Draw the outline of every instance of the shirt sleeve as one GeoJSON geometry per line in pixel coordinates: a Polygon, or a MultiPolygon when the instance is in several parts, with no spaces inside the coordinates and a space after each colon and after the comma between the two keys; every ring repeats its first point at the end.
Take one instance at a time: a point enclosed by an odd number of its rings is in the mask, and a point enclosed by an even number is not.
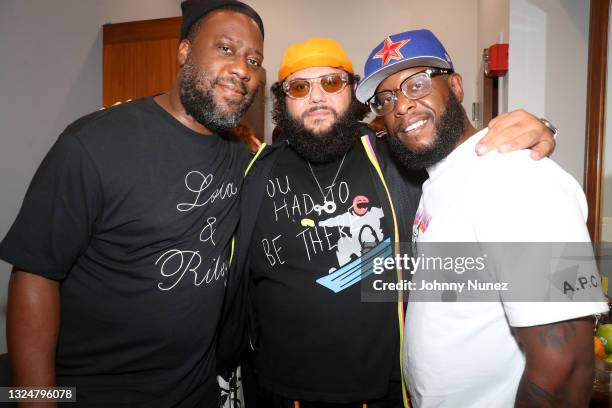
{"type": "Polygon", "coordinates": [[[600,285],[596,267],[589,265],[587,259],[573,264],[571,258],[582,259],[576,255],[590,254],[594,266],[588,230],[585,223],[587,216],[587,206],[585,197],[578,183],[567,173],[549,159],[539,162],[532,161],[525,152],[515,152],[508,156],[492,157],[478,169],[481,175],[477,176],[479,188],[474,207],[475,231],[478,241],[489,243],[491,251],[502,260],[497,263],[500,281],[510,281],[509,291],[500,293],[504,309],[510,325],[516,327],[531,326],[557,322],[608,311],[600,285]],[[565,291],[564,282],[581,291],[565,291]],[[587,285],[577,283],[577,279],[584,279],[587,285]]]}
{"type": "Polygon", "coordinates": [[[31,182],[16,220],[0,245],[0,258],[20,269],[55,280],[61,280],[65,278],[78,258],[87,248],[101,210],[102,195],[99,174],[86,150],[76,136],[66,131],[59,138],[45,157],[31,182]]]}

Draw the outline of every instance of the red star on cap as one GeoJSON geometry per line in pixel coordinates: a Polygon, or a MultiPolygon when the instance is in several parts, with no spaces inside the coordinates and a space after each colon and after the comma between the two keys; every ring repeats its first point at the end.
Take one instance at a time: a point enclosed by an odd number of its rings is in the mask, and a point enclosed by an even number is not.
{"type": "Polygon", "coordinates": [[[382,49],[373,56],[372,59],[382,59],[382,65],[386,65],[392,60],[398,60],[404,58],[400,50],[402,47],[410,41],[410,39],[403,40],[394,42],[388,36],[384,41],[384,45],[382,49]]]}

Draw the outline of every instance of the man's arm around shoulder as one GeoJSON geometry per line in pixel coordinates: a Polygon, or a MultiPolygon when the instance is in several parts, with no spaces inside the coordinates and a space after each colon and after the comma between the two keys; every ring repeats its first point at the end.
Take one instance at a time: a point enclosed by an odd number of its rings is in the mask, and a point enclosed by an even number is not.
{"type": "MultiPolygon", "coordinates": [[[[55,359],[60,320],[60,307],[59,282],[14,268],[11,275],[9,283],[7,320],[7,342],[11,367],[13,385],[19,387],[52,387],[56,385],[55,368],[55,359]]],[[[55,403],[23,403],[18,407],[25,408],[30,406],[39,408],[56,407],[55,403]]]]}

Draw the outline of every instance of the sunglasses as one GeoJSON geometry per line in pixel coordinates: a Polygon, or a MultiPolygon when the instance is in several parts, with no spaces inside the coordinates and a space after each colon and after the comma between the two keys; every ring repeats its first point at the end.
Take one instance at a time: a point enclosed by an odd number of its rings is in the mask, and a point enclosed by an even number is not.
{"type": "Polygon", "coordinates": [[[296,79],[283,83],[282,87],[287,96],[294,99],[301,99],[309,96],[314,82],[318,82],[323,91],[329,94],[333,94],[341,92],[349,82],[349,77],[347,73],[334,73],[310,79],[296,79]]]}

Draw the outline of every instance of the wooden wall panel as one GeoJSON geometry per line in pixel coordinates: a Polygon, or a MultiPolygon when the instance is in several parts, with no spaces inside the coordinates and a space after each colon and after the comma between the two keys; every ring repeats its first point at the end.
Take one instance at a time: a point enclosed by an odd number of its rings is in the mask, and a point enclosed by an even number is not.
{"type": "MultiPolygon", "coordinates": [[[[103,92],[102,103],[105,108],[115,103],[168,91],[179,69],[176,59],[176,55],[179,41],[181,17],[168,18],[103,25],[103,92]]],[[[262,89],[241,123],[252,129],[259,140],[263,142],[264,130],[264,97],[265,89],[262,89]]]]}
{"type": "Polygon", "coordinates": [[[182,19],[181,17],[166,18],[130,22],[103,25],[104,44],[126,43],[131,42],[160,40],[174,38],[178,40],[180,36],[180,30],[182,19]]]}
{"type": "Polygon", "coordinates": [[[178,71],[178,66],[176,62],[176,52],[178,44],[178,39],[160,40],[111,44],[104,47],[103,56],[104,87],[103,96],[103,106],[109,106],[118,101],[123,101],[163,92],[168,91],[178,71]]]}
{"type": "Polygon", "coordinates": [[[176,55],[179,40],[181,17],[168,18],[103,25],[103,106],[107,107],[118,101],[123,101],[163,92],[169,90],[178,70],[176,55]]]}

